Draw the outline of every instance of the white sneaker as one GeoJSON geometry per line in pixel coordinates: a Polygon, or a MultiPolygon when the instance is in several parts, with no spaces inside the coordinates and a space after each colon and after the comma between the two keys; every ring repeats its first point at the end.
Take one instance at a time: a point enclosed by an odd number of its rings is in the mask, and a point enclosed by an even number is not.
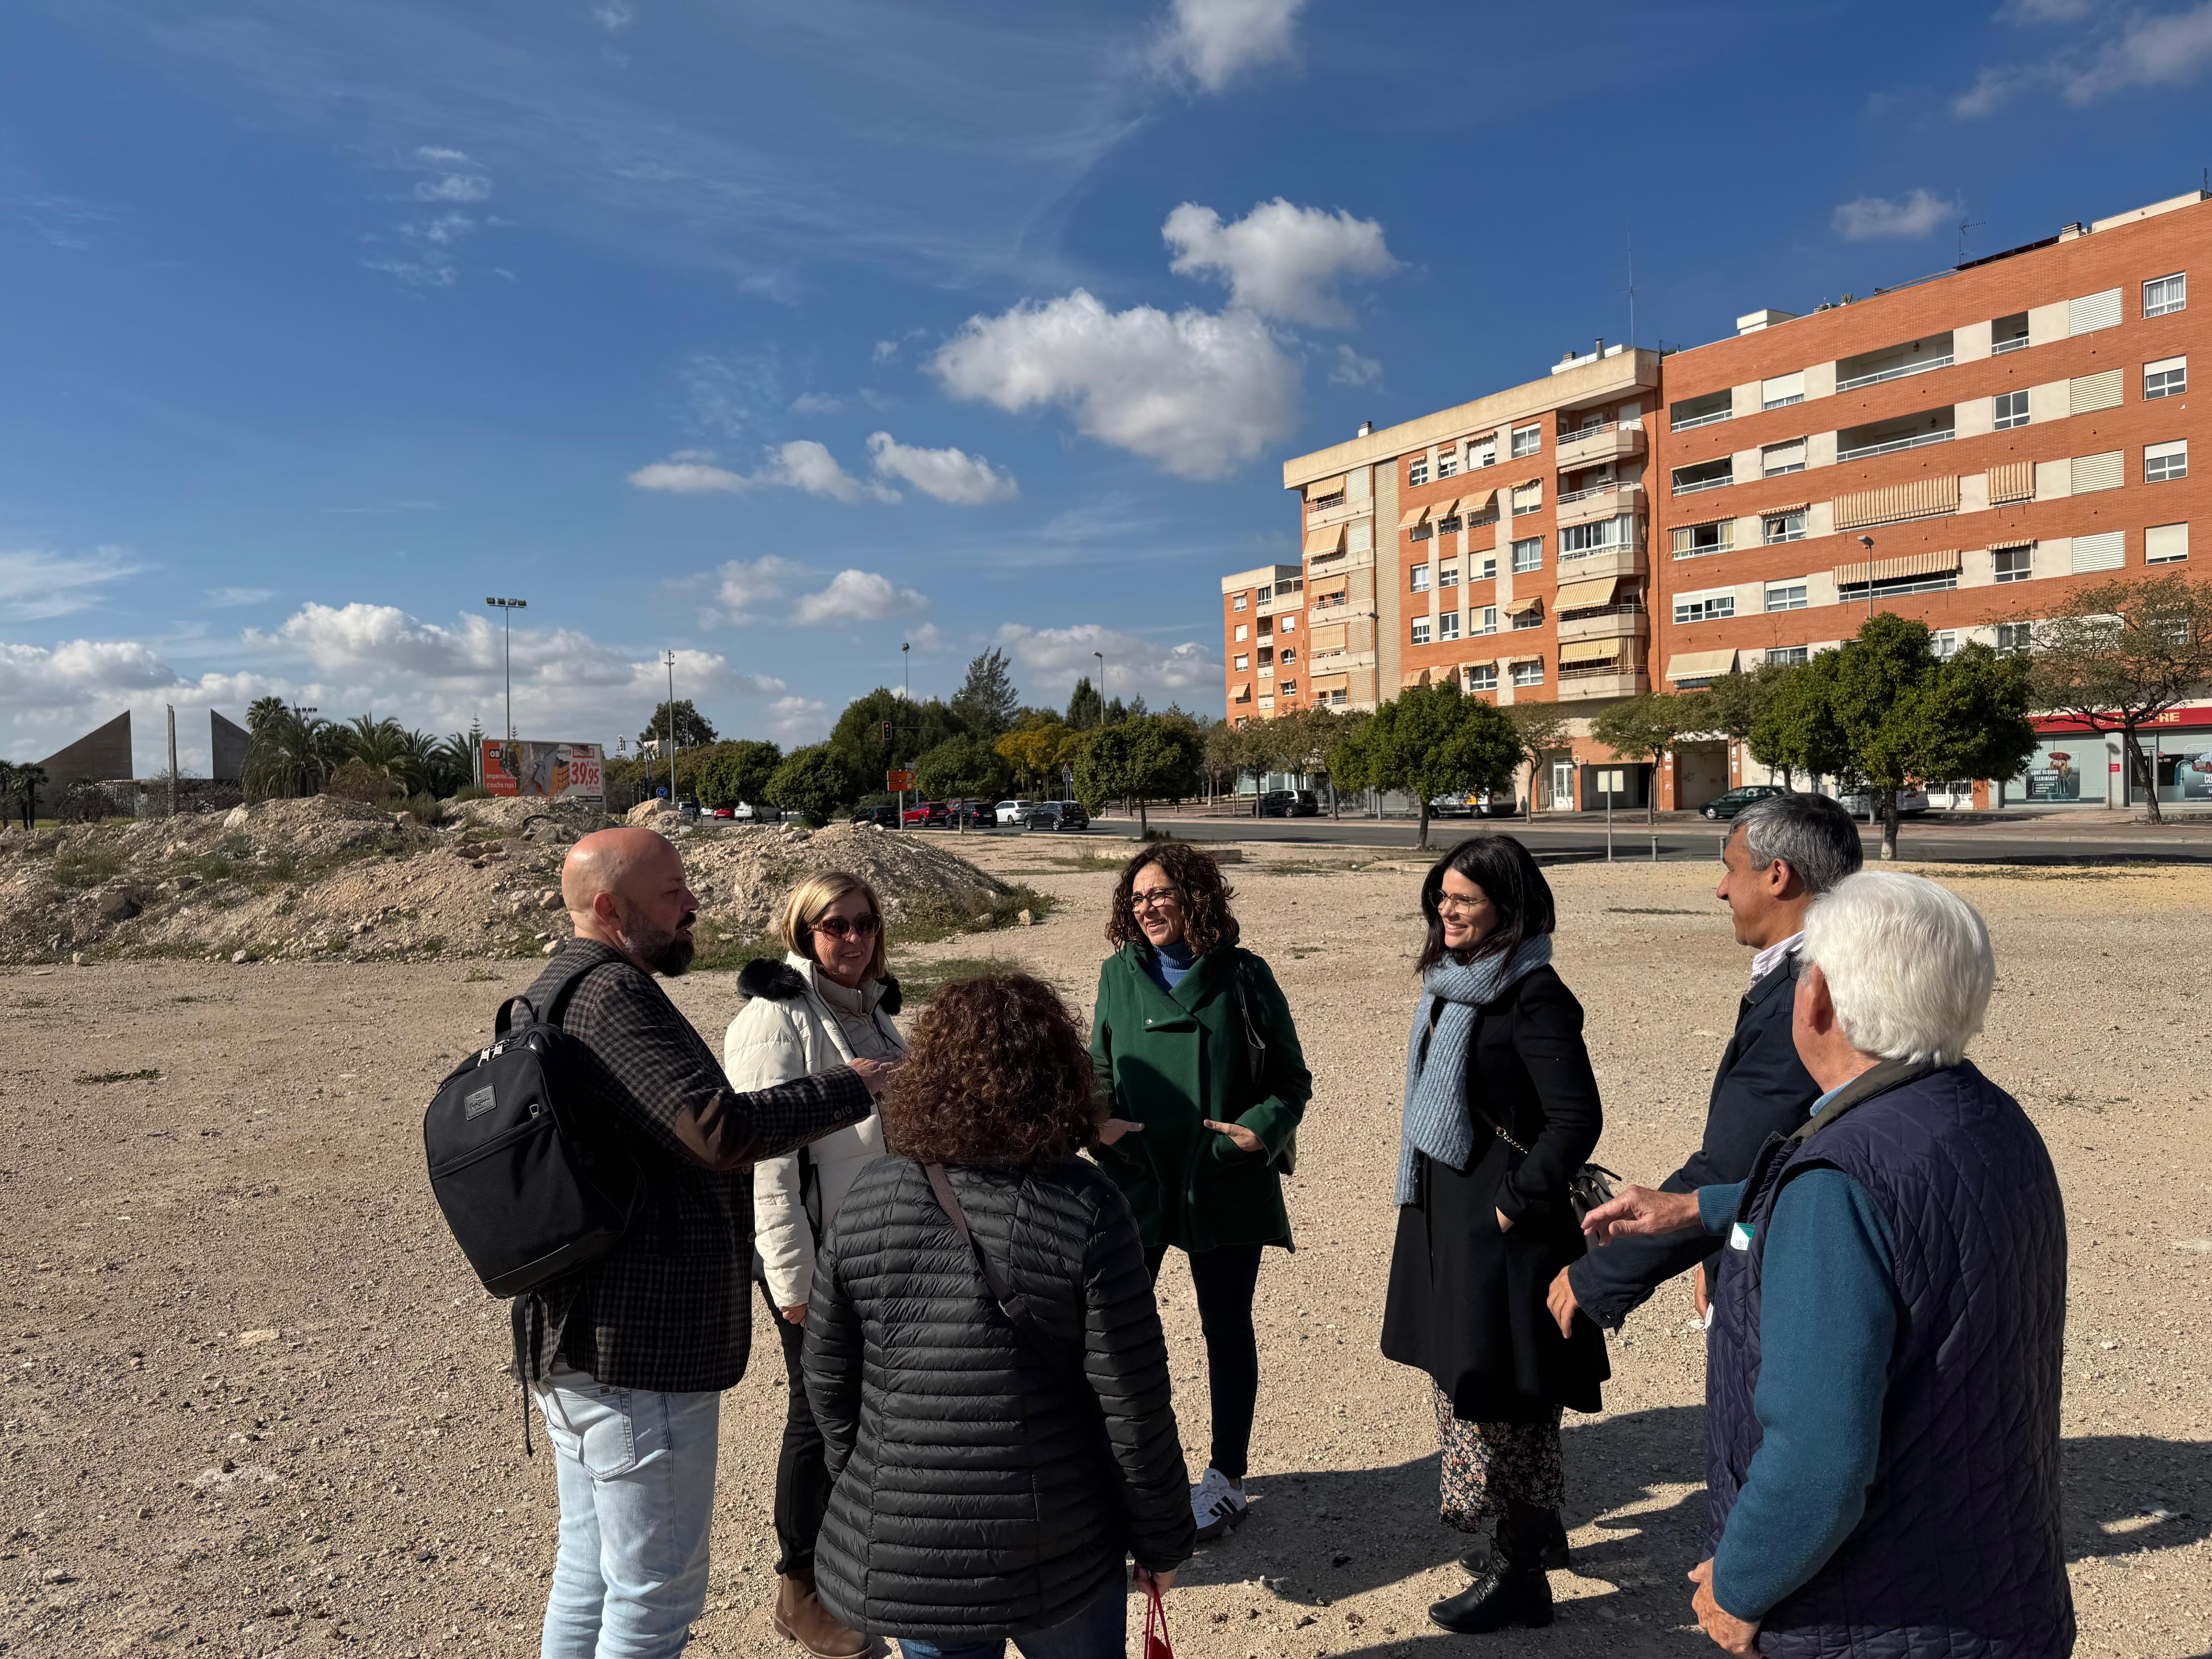
{"type": "Polygon", "coordinates": [[[1200,1544],[1219,1540],[1242,1523],[1249,1513],[1249,1504],[1242,1491],[1218,1469],[1209,1467],[1192,1494],[1192,1510],[1200,1544]]]}

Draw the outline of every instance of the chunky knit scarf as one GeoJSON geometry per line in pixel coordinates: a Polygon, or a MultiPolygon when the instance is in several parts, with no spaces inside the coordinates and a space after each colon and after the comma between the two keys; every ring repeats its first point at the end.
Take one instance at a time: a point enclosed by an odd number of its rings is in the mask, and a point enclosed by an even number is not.
{"type": "Polygon", "coordinates": [[[1477,1008],[1497,1000],[1506,989],[1553,958],[1551,937],[1541,934],[1525,942],[1510,957],[1489,957],[1463,966],[1447,957],[1428,969],[1409,1041],[1407,1083],[1401,1119],[1401,1146],[1395,1201],[1402,1206],[1414,1199],[1414,1156],[1419,1152],[1463,1172],[1475,1147],[1475,1133],[1465,1092],[1468,1051],[1475,1027],[1477,1008]],[[1424,1052],[1428,1005],[1437,997],[1445,1002],[1424,1052]]]}

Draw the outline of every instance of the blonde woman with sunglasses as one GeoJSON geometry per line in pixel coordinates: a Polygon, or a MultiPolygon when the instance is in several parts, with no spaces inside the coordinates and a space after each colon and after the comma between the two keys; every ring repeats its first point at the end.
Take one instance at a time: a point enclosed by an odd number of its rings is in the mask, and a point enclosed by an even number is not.
{"type": "MultiPolygon", "coordinates": [[[[774,1628],[817,1659],[859,1659],[869,1644],[823,1608],[814,1587],[814,1551],[830,1491],[822,1437],[807,1405],[799,1369],[803,1333],[819,1245],[861,1170],[884,1152],[880,1119],[874,1115],[788,1155],[755,1167],[757,1274],[781,1340],[789,1395],[773,1510],[780,1551],[774,1628]]],[[[841,1066],[854,1058],[901,1060],[906,1049],[890,1018],[899,1010],[899,988],[887,972],[882,908],[873,887],[856,875],[831,872],[803,881],[787,901],[781,924],[786,957],[755,959],[738,975],[744,1002],[725,1036],[725,1068],[736,1089],[754,1089],[841,1066]]]]}

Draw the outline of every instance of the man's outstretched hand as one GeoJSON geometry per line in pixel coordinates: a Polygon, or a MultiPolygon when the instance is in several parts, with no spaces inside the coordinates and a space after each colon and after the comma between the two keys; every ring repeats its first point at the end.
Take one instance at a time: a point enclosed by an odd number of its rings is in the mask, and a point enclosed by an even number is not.
{"type": "Polygon", "coordinates": [[[1615,1198],[1589,1212],[1583,1220],[1583,1230],[1594,1244],[1602,1245],[1619,1237],[1667,1234],[1697,1227],[1701,1224],[1698,1200],[1694,1194],[1673,1194],[1632,1185],[1623,1189],[1615,1198]]]}

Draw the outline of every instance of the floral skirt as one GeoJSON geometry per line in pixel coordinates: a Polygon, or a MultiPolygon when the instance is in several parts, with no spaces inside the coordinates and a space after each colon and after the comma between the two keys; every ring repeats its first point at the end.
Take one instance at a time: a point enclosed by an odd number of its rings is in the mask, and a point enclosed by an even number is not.
{"type": "Polygon", "coordinates": [[[1509,1498],[1539,1508],[1559,1509],[1565,1500],[1559,1412],[1554,1409],[1548,1421],[1532,1423],[1480,1423],[1461,1420],[1455,1415],[1449,1396],[1437,1388],[1435,1401],[1442,1454],[1441,1518],[1445,1525],[1469,1533],[1482,1531],[1485,1520],[1505,1514],[1509,1498]]]}

